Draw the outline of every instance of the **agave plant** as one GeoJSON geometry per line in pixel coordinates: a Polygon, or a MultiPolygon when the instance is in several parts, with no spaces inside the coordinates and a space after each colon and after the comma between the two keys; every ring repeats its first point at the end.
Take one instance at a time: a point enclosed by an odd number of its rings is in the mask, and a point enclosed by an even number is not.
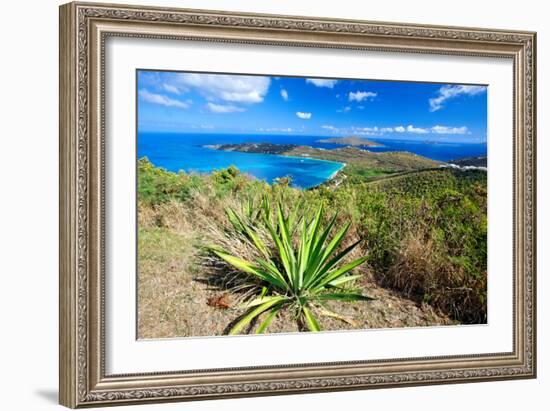
{"type": "Polygon", "coordinates": [[[339,248],[346,235],[351,223],[346,224],[331,237],[338,215],[334,215],[327,225],[323,226],[323,206],[319,207],[314,217],[308,220],[300,211],[303,207],[297,206],[286,215],[280,202],[273,214],[268,199],[264,198],[261,207],[261,219],[257,213],[251,218],[251,212],[241,217],[234,209],[226,209],[228,218],[235,230],[254,246],[259,257],[252,261],[248,261],[228,253],[217,247],[209,248],[213,253],[230,265],[260,284],[257,294],[241,306],[249,309],[230,330],[229,334],[237,334],[252,321],[264,313],[269,312],[257,328],[257,333],[263,333],[281,309],[293,309],[300,324],[305,324],[310,331],[317,331],[321,329],[314,313],[317,311],[321,314],[345,320],[345,318],[327,309],[324,305],[325,301],[333,300],[345,302],[373,300],[372,298],[352,291],[343,285],[361,277],[357,275],[349,275],[351,271],[366,261],[368,257],[363,257],[341,266],[343,259],[358,245],[359,240],[339,252],[339,248]],[[267,240],[259,232],[267,229],[267,240]]]}

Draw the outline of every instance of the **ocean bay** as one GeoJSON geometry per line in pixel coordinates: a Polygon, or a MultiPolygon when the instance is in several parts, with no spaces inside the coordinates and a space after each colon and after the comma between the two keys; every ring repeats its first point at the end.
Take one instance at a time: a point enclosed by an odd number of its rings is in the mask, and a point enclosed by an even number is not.
{"type": "MultiPolygon", "coordinates": [[[[274,144],[291,144],[307,146],[328,150],[343,147],[337,144],[320,142],[323,136],[247,134],[166,133],[140,132],[137,141],[137,158],[147,157],[154,165],[175,172],[181,171],[199,173],[207,173],[234,165],[242,172],[270,183],[277,178],[291,176],[293,187],[302,188],[314,187],[328,180],[345,165],[340,162],[300,157],[255,153],[246,153],[235,151],[221,151],[204,146],[227,144],[258,143],[262,142],[274,144]]],[[[372,152],[405,151],[439,161],[448,161],[465,157],[486,156],[487,143],[455,143],[420,141],[368,138],[382,144],[376,147],[364,147],[372,152]]]]}

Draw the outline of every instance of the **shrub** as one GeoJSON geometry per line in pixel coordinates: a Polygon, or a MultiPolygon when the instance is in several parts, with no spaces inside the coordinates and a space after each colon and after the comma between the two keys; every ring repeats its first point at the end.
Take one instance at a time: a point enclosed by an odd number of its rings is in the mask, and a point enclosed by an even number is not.
{"type": "Polygon", "coordinates": [[[171,200],[184,201],[188,199],[192,189],[200,183],[198,177],[191,176],[182,172],[178,173],[169,172],[162,168],[156,167],[145,157],[138,160],[138,199],[148,204],[158,204],[167,202],[171,200]]]}
{"type": "Polygon", "coordinates": [[[440,170],[436,172],[420,173],[371,186],[362,192],[360,203],[361,215],[360,229],[369,250],[370,263],[380,284],[394,288],[419,301],[428,303],[463,323],[481,323],[486,321],[487,255],[486,178],[484,173],[468,172],[460,175],[453,171],[440,170]]]}
{"type": "Polygon", "coordinates": [[[359,240],[342,250],[339,249],[351,223],[345,225],[332,236],[332,232],[337,219],[336,214],[327,225],[323,224],[323,208],[319,207],[314,218],[308,219],[302,212],[302,207],[296,206],[286,214],[283,204],[279,202],[274,213],[267,197],[262,200],[261,210],[246,213],[244,216],[231,208],[226,209],[227,215],[234,232],[255,248],[257,256],[252,262],[230,253],[218,246],[209,247],[210,251],[226,263],[244,274],[245,281],[248,280],[256,292],[248,301],[240,306],[248,310],[230,330],[230,334],[237,333],[263,313],[268,313],[257,329],[257,333],[263,333],[280,310],[289,309],[294,313],[300,325],[304,325],[311,331],[317,331],[321,329],[314,313],[345,319],[326,308],[324,302],[332,300],[345,302],[371,300],[371,298],[344,287],[359,277],[348,273],[366,261],[366,256],[341,265],[345,257],[358,245],[359,240]],[[264,229],[268,231],[270,242],[264,241],[261,233],[264,229]]]}

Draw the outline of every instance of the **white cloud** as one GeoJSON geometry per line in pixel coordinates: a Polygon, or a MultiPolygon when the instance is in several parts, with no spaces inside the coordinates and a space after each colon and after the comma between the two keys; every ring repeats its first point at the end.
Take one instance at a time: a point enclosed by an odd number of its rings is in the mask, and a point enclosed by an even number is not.
{"type": "Polygon", "coordinates": [[[175,77],[176,73],[164,72],[156,72],[140,71],[138,82],[141,88],[146,88],[149,90],[153,90],[160,93],[167,92],[173,94],[180,95],[189,91],[187,88],[181,85],[175,84],[175,77]]]}
{"type": "Polygon", "coordinates": [[[456,85],[446,85],[441,87],[438,91],[437,97],[431,98],[429,100],[430,111],[433,112],[439,110],[443,107],[445,102],[450,99],[463,95],[472,96],[480,94],[486,91],[486,86],[456,85]]]}
{"type": "Polygon", "coordinates": [[[469,130],[466,126],[458,127],[452,127],[436,125],[431,128],[431,132],[438,134],[456,134],[460,135],[469,134],[469,130]]]}
{"type": "Polygon", "coordinates": [[[246,110],[243,108],[232,105],[223,105],[215,104],[211,102],[208,102],[206,106],[211,112],[218,113],[224,113],[241,112],[246,110]]]}
{"type": "Polygon", "coordinates": [[[453,127],[437,125],[430,128],[417,127],[413,125],[404,126],[402,125],[391,127],[380,127],[376,126],[368,127],[346,127],[342,128],[331,125],[322,125],[321,128],[328,130],[334,133],[343,134],[351,134],[375,136],[381,136],[385,134],[392,133],[424,134],[437,134],[458,135],[471,134],[466,126],[457,127],[453,127]]]}
{"type": "Polygon", "coordinates": [[[393,131],[399,133],[404,133],[406,131],[405,127],[401,126],[398,126],[393,128],[393,131]]]}
{"type": "Polygon", "coordinates": [[[342,128],[331,125],[322,125],[321,128],[328,130],[334,133],[340,134],[355,135],[362,135],[377,136],[382,134],[381,128],[375,127],[346,127],[342,128]]]}
{"type": "Polygon", "coordinates": [[[288,97],[288,93],[285,89],[281,89],[280,94],[283,99],[283,100],[288,101],[289,95],[288,97]]]}
{"type": "Polygon", "coordinates": [[[180,89],[177,87],[171,84],[167,83],[162,83],[161,88],[165,91],[169,92],[170,93],[177,94],[177,95],[181,94],[180,89]]]}
{"type": "Polygon", "coordinates": [[[346,113],[350,111],[351,111],[351,106],[347,106],[341,109],[335,110],[338,112],[342,112],[346,113]]]}
{"type": "Polygon", "coordinates": [[[358,91],[354,92],[350,92],[348,95],[348,99],[350,102],[355,101],[360,102],[364,100],[373,99],[377,96],[377,93],[368,91],[358,91]]]}
{"type": "Polygon", "coordinates": [[[307,120],[311,118],[312,117],[312,113],[304,112],[296,112],[296,115],[301,119],[305,119],[307,120]]]}
{"type": "Polygon", "coordinates": [[[428,129],[417,127],[412,126],[414,125],[409,125],[406,127],[406,131],[409,133],[420,134],[426,134],[430,132],[428,129]]]}
{"type": "Polygon", "coordinates": [[[150,103],[163,105],[169,107],[175,107],[179,108],[186,109],[190,106],[191,102],[189,100],[184,102],[182,101],[170,98],[161,94],[152,93],[145,89],[139,89],[139,96],[142,100],[150,103]]]}
{"type": "Polygon", "coordinates": [[[374,127],[353,127],[352,129],[354,134],[373,136],[381,135],[382,133],[380,129],[376,126],[374,127]]]}
{"type": "Polygon", "coordinates": [[[295,131],[291,128],[290,127],[286,128],[280,128],[274,127],[276,128],[259,128],[258,131],[265,132],[292,132],[295,131]]]}
{"type": "Polygon", "coordinates": [[[324,87],[332,89],[336,84],[338,80],[327,79],[323,79],[307,78],[305,83],[310,83],[318,87],[324,87]]]}
{"type": "Polygon", "coordinates": [[[138,73],[138,84],[141,86],[149,86],[149,87],[153,86],[157,86],[161,83],[160,76],[160,72],[141,71],[141,69],[138,73]]]}
{"type": "Polygon", "coordinates": [[[178,73],[174,79],[176,85],[181,85],[194,88],[208,100],[222,100],[237,103],[258,103],[262,102],[269,89],[270,81],[270,77],[260,76],[228,75],[210,74],[187,73],[178,73]]]}

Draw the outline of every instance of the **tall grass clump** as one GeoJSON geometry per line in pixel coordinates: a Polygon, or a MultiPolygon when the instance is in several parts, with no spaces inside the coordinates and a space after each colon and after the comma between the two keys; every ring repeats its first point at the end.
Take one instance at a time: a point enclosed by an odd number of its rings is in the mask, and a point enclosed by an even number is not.
{"type": "Polygon", "coordinates": [[[325,225],[323,206],[319,207],[312,218],[308,218],[299,204],[287,213],[283,204],[280,200],[274,208],[268,198],[264,197],[260,206],[256,208],[249,202],[245,207],[246,212],[227,207],[226,211],[232,232],[228,235],[238,236],[254,248],[257,256],[252,259],[246,259],[241,256],[232,254],[220,246],[209,247],[210,252],[241,273],[253,291],[251,297],[240,306],[248,311],[229,329],[229,334],[236,334],[264,313],[267,313],[257,329],[257,333],[264,333],[279,311],[288,310],[293,313],[300,327],[315,331],[322,330],[316,315],[320,314],[344,320],[347,319],[327,309],[324,302],[331,301],[349,302],[354,301],[367,301],[372,299],[346,286],[361,276],[351,275],[351,271],[367,261],[365,256],[343,264],[345,259],[358,245],[360,240],[340,249],[350,226],[349,222],[339,229],[335,228],[337,217],[336,213],[325,225]]]}
{"type": "Polygon", "coordinates": [[[439,170],[391,179],[371,185],[361,193],[360,205],[362,216],[360,226],[369,250],[370,262],[379,284],[393,288],[418,301],[432,305],[462,323],[484,323],[487,319],[487,234],[486,175],[481,172],[459,172],[439,170]]]}

